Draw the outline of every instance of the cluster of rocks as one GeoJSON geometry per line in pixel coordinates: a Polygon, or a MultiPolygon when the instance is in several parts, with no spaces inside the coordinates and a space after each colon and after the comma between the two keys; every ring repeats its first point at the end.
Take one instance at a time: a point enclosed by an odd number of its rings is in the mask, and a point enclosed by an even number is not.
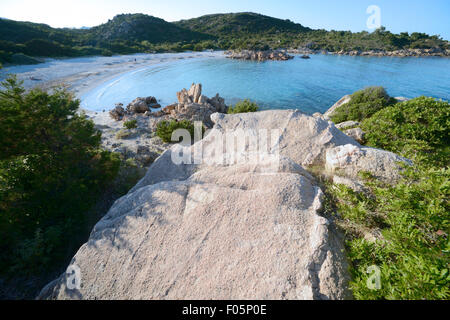
{"type": "Polygon", "coordinates": [[[142,115],[154,118],[159,118],[159,121],[172,119],[177,121],[181,120],[200,121],[207,127],[211,127],[212,123],[210,119],[210,115],[216,112],[223,113],[227,113],[228,107],[223,99],[218,93],[215,97],[209,98],[202,94],[202,85],[193,83],[189,90],[183,89],[177,93],[178,102],[167,106],[163,108],[156,102],[156,98],[152,97],[142,98],[136,98],[124,109],[122,104],[119,104],[109,112],[110,116],[115,120],[120,121],[135,115],[142,115]],[[153,109],[160,109],[155,112],[150,111],[153,109]]]}
{"type": "Polygon", "coordinates": [[[414,57],[435,56],[446,57],[450,56],[450,50],[445,50],[441,48],[437,47],[436,48],[424,49],[406,49],[390,51],[380,50],[358,51],[359,50],[347,51],[342,50],[338,52],[333,52],[332,54],[344,55],[357,56],[384,56],[407,57],[414,57]]]}
{"type": "Polygon", "coordinates": [[[351,137],[360,143],[365,143],[365,137],[366,133],[360,128],[356,126],[359,126],[359,123],[356,123],[354,127],[353,124],[346,123],[342,123],[335,126],[341,130],[347,135],[351,137]]]}
{"type": "Polygon", "coordinates": [[[245,50],[240,51],[228,51],[225,53],[227,57],[232,59],[247,60],[258,61],[260,62],[269,60],[282,61],[293,59],[294,57],[290,55],[284,50],[267,50],[261,51],[245,50]]]}
{"type": "Polygon", "coordinates": [[[152,125],[151,118],[140,113],[129,113],[125,111],[121,118],[122,121],[115,121],[107,112],[87,115],[94,121],[96,128],[102,132],[102,147],[110,151],[115,152],[120,154],[123,160],[131,159],[138,167],[146,168],[163,152],[171,146],[163,142],[155,133],[155,129],[152,125]],[[124,123],[129,120],[135,120],[136,124],[135,128],[128,129],[124,127],[124,123]]]}
{"type": "Polygon", "coordinates": [[[177,98],[178,102],[170,105],[163,108],[159,114],[155,114],[155,116],[168,116],[168,119],[196,121],[202,121],[205,126],[209,128],[213,126],[210,116],[214,113],[226,113],[229,107],[225,104],[225,100],[217,93],[215,97],[209,98],[202,94],[202,85],[193,83],[189,90],[183,89],[179,92],[177,92],[177,98]]]}
{"type": "Polygon", "coordinates": [[[118,103],[115,107],[106,114],[97,114],[92,117],[98,129],[102,131],[102,146],[106,149],[120,154],[123,160],[131,159],[138,167],[147,167],[163,152],[170,146],[154,135],[155,128],[152,128],[148,115],[152,113],[151,109],[160,109],[161,106],[153,95],[147,97],[138,97],[131,102],[124,108],[122,103],[118,103]],[[135,128],[127,129],[124,127],[124,123],[130,120],[136,120],[135,128]]]}
{"type": "Polygon", "coordinates": [[[376,56],[380,57],[384,56],[407,57],[424,57],[429,56],[450,57],[450,49],[443,49],[438,47],[426,49],[404,49],[391,51],[381,50],[369,50],[365,51],[359,50],[342,50],[334,52],[323,50],[315,50],[310,48],[304,47],[305,48],[289,49],[288,51],[289,53],[306,55],[313,54],[329,54],[338,55],[361,56],[376,56]]]}
{"type": "Polygon", "coordinates": [[[135,99],[127,105],[126,109],[123,108],[123,104],[121,103],[116,104],[115,108],[109,111],[110,116],[115,120],[119,121],[123,119],[125,115],[144,114],[148,115],[151,111],[151,109],[160,109],[161,105],[158,103],[156,98],[152,96],[147,97],[139,97],[135,99]]]}
{"type": "Polygon", "coordinates": [[[123,104],[117,104],[113,109],[108,112],[91,114],[90,116],[96,125],[97,129],[102,130],[102,144],[105,149],[121,154],[124,160],[132,159],[138,167],[148,167],[159,155],[170,147],[170,144],[164,143],[156,134],[157,124],[165,120],[174,120],[179,121],[183,120],[196,121],[202,121],[205,127],[210,128],[213,126],[210,116],[214,113],[227,113],[228,107],[223,99],[218,93],[215,97],[209,98],[202,94],[202,84],[192,84],[189,90],[184,89],[177,93],[178,102],[162,108],[155,97],[151,96],[147,97],[139,97],[130,102],[124,109],[123,104]],[[124,127],[124,123],[131,120],[135,120],[135,128],[128,129],[124,127]]]}
{"type": "MultiPolygon", "coordinates": [[[[351,137],[361,144],[365,143],[365,132],[359,127],[360,123],[355,121],[348,121],[336,124],[336,127],[342,131],[347,135],[351,137]]],[[[345,95],[331,107],[322,115],[321,113],[316,113],[312,115],[315,117],[319,117],[328,120],[333,116],[337,109],[351,101],[351,95],[345,95]]]]}

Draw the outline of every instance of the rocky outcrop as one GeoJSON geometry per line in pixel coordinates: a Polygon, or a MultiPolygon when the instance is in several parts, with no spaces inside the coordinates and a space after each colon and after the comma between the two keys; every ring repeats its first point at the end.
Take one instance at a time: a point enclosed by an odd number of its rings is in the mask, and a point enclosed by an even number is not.
{"type": "Polygon", "coordinates": [[[351,95],[345,95],[324,113],[323,116],[324,118],[329,119],[333,116],[334,112],[343,105],[351,101],[351,95]]]}
{"type": "Polygon", "coordinates": [[[317,50],[306,47],[302,47],[295,49],[289,49],[288,52],[294,54],[331,54],[338,55],[361,56],[375,56],[379,57],[383,56],[404,57],[428,57],[432,56],[437,57],[450,57],[450,50],[437,47],[424,49],[404,49],[391,51],[383,50],[368,50],[364,51],[360,50],[341,50],[334,52],[330,52],[325,50],[319,49],[317,50]]]}
{"type": "Polygon", "coordinates": [[[223,113],[227,113],[228,107],[225,103],[224,99],[217,94],[211,99],[202,94],[202,85],[193,83],[190,90],[184,89],[177,93],[177,98],[178,102],[167,106],[163,108],[157,103],[157,99],[151,96],[145,98],[139,97],[135,99],[127,105],[126,110],[123,108],[123,104],[117,104],[116,107],[109,112],[110,116],[116,121],[142,114],[149,117],[160,118],[158,122],[164,120],[179,120],[202,121],[206,127],[211,127],[212,123],[210,119],[210,115],[216,112],[223,113]],[[161,110],[154,112],[151,111],[152,108],[161,110]]]}
{"type": "Polygon", "coordinates": [[[394,100],[395,98],[397,102],[405,102],[410,100],[409,98],[403,97],[395,97],[394,100]]]}
{"type": "Polygon", "coordinates": [[[227,57],[232,59],[245,60],[259,61],[260,62],[269,60],[282,61],[293,59],[294,57],[290,55],[285,51],[281,50],[269,50],[261,51],[243,50],[241,51],[230,51],[226,52],[227,57]]]}
{"type": "Polygon", "coordinates": [[[122,120],[125,115],[126,112],[124,108],[123,109],[123,104],[119,103],[120,104],[116,104],[115,108],[109,111],[110,116],[115,120],[118,121],[122,120]]]}
{"type": "Polygon", "coordinates": [[[139,97],[135,99],[127,105],[126,109],[123,108],[123,104],[121,103],[116,104],[115,108],[109,111],[110,117],[117,121],[121,121],[125,115],[131,116],[135,114],[144,114],[148,115],[151,111],[152,108],[157,109],[161,108],[161,105],[157,103],[157,99],[152,96],[147,97],[139,97]]]}
{"type": "Polygon", "coordinates": [[[217,95],[210,99],[204,96],[200,96],[202,97],[202,101],[206,101],[204,102],[211,105],[215,108],[216,112],[222,113],[226,113],[228,110],[228,108],[224,101],[225,100],[218,95],[220,94],[215,94],[217,95]]]}
{"type": "Polygon", "coordinates": [[[433,56],[446,57],[450,56],[450,51],[444,50],[438,47],[434,48],[424,49],[404,49],[391,51],[379,50],[357,51],[342,51],[334,54],[346,55],[361,56],[384,56],[407,57],[420,57],[433,56]]]}
{"type": "Polygon", "coordinates": [[[213,124],[210,118],[212,114],[217,112],[222,113],[226,113],[228,109],[223,98],[221,98],[217,93],[216,96],[210,99],[202,94],[202,88],[201,84],[196,84],[194,82],[189,90],[183,89],[179,92],[177,94],[178,103],[170,105],[162,109],[163,114],[168,115],[170,119],[196,121],[201,121],[206,127],[211,128],[213,124]]]}
{"type": "Polygon", "coordinates": [[[343,122],[336,124],[336,126],[337,128],[342,130],[347,129],[353,128],[359,126],[360,124],[359,122],[351,120],[343,122]]]}
{"type": "Polygon", "coordinates": [[[106,216],[95,226],[87,243],[81,247],[70,263],[80,271],[80,287],[70,288],[72,274],[64,274],[42,290],[39,299],[343,299],[347,297],[347,268],[339,235],[327,219],[321,216],[322,192],[316,181],[305,169],[310,165],[352,181],[358,170],[366,170],[384,179],[393,174],[400,158],[385,151],[363,147],[335,127],[333,123],[290,110],[272,110],[253,113],[229,115],[215,113],[211,117],[215,127],[202,140],[191,146],[175,145],[161,155],[152,165],[143,179],[125,196],[116,201],[106,216]],[[224,137],[245,138],[236,146],[224,148],[224,137]],[[198,161],[177,164],[173,159],[181,154],[198,161]]]}
{"type": "MultiPolygon", "coordinates": [[[[165,143],[156,136],[156,124],[152,122],[154,118],[142,113],[130,113],[118,104],[114,109],[109,112],[98,113],[88,112],[87,116],[95,122],[97,128],[102,132],[102,147],[107,150],[118,153],[122,157],[122,161],[130,159],[139,167],[147,167],[163,152],[171,146],[165,143]],[[124,123],[130,120],[136,120],[136,128],[128,129],[124,128],[124,123]]],[[[157,112],[149,112],[150,115],[157,112]]]]}
{"type": "Polygon", "coordinates": [[[156,109],[161,108],[161,105],[157,103],[157,101],[155,97],[151,96],[144,98],[143,97],[139,97],[134,100],[129,104],[128,104],[126,108],[128,112],[133,113],[142,113],[149,112],[152,108],[156,109]]]}
{"type": "Polygon", "coordinates": [[[286,171],[279,175],[273,176],[261,172],[261,168],[232,166],[219,171],[212,168],[200,171],[183,181],[168,181],[144,187],[129,196],[119,199],[104,218],[95,227],[88,243],[82,246],[72,262],[80,267],[83,286],[78,290],[69,290],[63,277],[43,290],[40,298],[69,299],[306,299],[343,298],[345,279],[343,265],[337,248],[330,245],[327,220],[318,215],[322,193],[311,181],[296,172],[286,171]],[[280,190],[284,191],[286,198],[281,195],[280,190]]]}
{"type": "Polygon", "coordinates": [[[191,87],[188,92],[188,95],[191,99],[193,103],[199,103],[199,101],[202,91],[202,85],[200,84],[192,84],[191,87]]]}
{"type": "Polygon", "coordinates": [[[177,98],[179,103],[182,104],[186,104],[193,103],[193,98],[189,96],[189,94],[187,90],[185,89],[183,89],[179,92],[177,92],[177,98]]]}
{"type": "Polygon", "coordinates": [[[365,143],[365,132],[360,128],[352,128],[344,131],[345,134],[351,137],[360,143],[363,144],[365,143]]]}
{"type": "Polygon", "coordinates": [[[157,126],[161,121],[170,120],[182,121],[181,120],[202,121],[205,127],[211,128],[213,124],[210,117],[215,112],[226,113],[228,109],[223,98],[218,94],[210,99],[202,94],[202,84],[193,84],[189,90],[184,89],[177,93],[178,102],[162,108],[155,97],[151,96],[143,98],[139,97],[135,99],[124,108],[122,103],[116,104],[115,108],[106,113],[97,113],[89,115],[94,121],[98,129],[102,131],[102,144],[105,149],[119,153],[124,160],[133,159],[139,167],[148,167],[161,153],[167,149],[170,145],[162,142],[156,135],[157,126]],[[123,127],[124,122],[130,120],[136,120],[136,128],[132,129],[127,129],[123,127]],[[149,149],[144,154],[140,148],[149,149]],[[159,110],[151,112],[152,108],[158,108],[159,110]]]}
{"type": "MultiPolygon", "coordinates": [[[[335,127],[333,123],[322,119],[318,119],[305,115],[299,111],[287,110],[271,110],[252,113],[246,113],[231,115],[216,113],[211,116],[211,120],[215,123],[214,127],[210,132],[201,142],[203,153],[203,158],[209,159],[209,152],[213,153],[215,149],[214,136],[224,132],[240,134],[241,138],[245,138],[249,150],[254,147],[249,145],[254,140],[259,129],[272,130],[277,130],[278,134],[273,139],[282,156],[290,159],[295,163],[305,167],[318,166],[325,168],[326,150],[335,146],[350,144],[360,145],[335,127]]],[[[166,159],[153,164],[146,176],[134,187],[137,189],[145,185],[160,182],[159,176],[182,171],[182,175],[186,178],[195,170],[193,165],[175,166],[170,162],[171,150],[161,156],[166,159]]]]}
{"type": "Polygon", "coordinates": [[[412,164],[410,161],[391,152],[373,148],[361,147],[351,144],[347,144],[328,149],[326,152],[326,162],[325,166],[327,171],[338,176],[344,177],[358,181],[358,173],[365,172],[369,173],[376,178],[387,183],[392,183],[400,178],[401,167],[399,163],[412,164]]]}

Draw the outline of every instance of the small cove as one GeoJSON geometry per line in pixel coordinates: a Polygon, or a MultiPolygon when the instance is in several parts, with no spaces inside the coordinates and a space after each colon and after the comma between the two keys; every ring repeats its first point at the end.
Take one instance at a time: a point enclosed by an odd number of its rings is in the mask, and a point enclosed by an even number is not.
{"type": "MultiPolygon", "coordinates": [[[[83,108],[94,111],[110,110],[118,102],[125,105],[138,96],[156,96],[163,106],[176,101],[176,92],[183,88],[189,88],[192,82],[202,83],[204,94],[210,97],[218,93],[225,98],[226,104],[232,104],[241,99],[248,98],[255,101],[264,109],[299,109],[306,113],[323,112],[343,96],[368,86],[383,85],[391,96],[402,96],[410,98],[423,95],[450,100],[450,59],[440,58],[361,57],[326,55],[312,55],[310,60],[301,59],[297,55],[294,60],[257,62],[232,60],[224,57],[222,53],[146,54],[111,57],[95,57],[59,60],[53,60],[44,64],[33,66],[19,66],[6,68],[0,72],[0,79],[5,77],[7,73],[15,73],[24,78],[27,86],[32,86],[36,81],[29,81],[30,76],[47,81],[53,78],[63,77],[78,70],[86,74],[86,80],[95,72],[106,72],[108,68],[125,63],[130,63],[114,76],[98,81],[93,80],[89,87],[77,93],[83,108]]],[[[83,76],[76,79],[82,87],[83,76]]]]}

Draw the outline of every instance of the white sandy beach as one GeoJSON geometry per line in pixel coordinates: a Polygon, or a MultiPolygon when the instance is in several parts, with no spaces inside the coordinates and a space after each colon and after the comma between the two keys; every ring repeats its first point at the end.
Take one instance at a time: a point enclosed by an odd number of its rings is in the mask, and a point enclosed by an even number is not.
{"type": "MultiPolygon", "coordinates": [[[[184,53],[141,54],[106,57],[89,57],[69,59],[49,59],[44,63],[34,65],[6,67],[0,71],[0,80],[5,79],[10,74],[16,74],[19,80],[23,80],[25,88],[29,89],[36,86],[47,89],[59,86],[63,86],[74,93],[76,97],[82,99],[82,96],[109,81],[131,72],[135,72],[159,64],[184,59],[192,59],[208,57],[221,57],[223,52],[186,52],[184,53]]],[[[150,150],[152,154],[158,155],[168,147],[158,138],[152,137],[148,117],[137,117],[140,129],[133,136],[126,139],[118,139],[115,134],[123,128],[123,121],[116,121],[110,117],[108,110],[100,111],[87,110],[80,107],[80,111],[84,112],[96,125],[102,132],[102,146],[109,150],[126,154],[131,151],[134,156],[137,152],[138,147],[150,150]]]]}
{"type": "Polygon", "coordinates": [[[79,98],[91,90],[107,81],[112,79],[120,75],[153,65],[160,63],[182,59],[190,59],[222,55],[222,52],[185,52],[183,53],[141,54],[127,55],[107,57],[88,57],[65,59],[47,59],[45,63],[34,65],[12,66],[6,67],[0,71],[0,80],[4,80],[8,74],[16,74],[19,79],[24,81],[24,85],[27,89],[38,86],[46,89],[61,85],[66,87],[79,98]]]}

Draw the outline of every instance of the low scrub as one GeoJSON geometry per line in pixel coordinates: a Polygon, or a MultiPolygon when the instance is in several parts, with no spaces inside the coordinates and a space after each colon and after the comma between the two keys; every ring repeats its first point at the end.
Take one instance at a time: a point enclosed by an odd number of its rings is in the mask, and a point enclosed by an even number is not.
{"type": "Polygon", "coordinates": [[[365,185],[370,187],[370,195],[357,194],[345,186],[335,185],[326,189],[332,199],[338,213],[338,224],[346,233],[346,244],[351,267],[352,280],[350,284],[355,299],[450,299],[450,278],[448,262],[450,258],[449,230],[450,226],[450,207],[448,201],[450,197],[450,171],[446,169],[415,167],[407,170],[403,179],[394,186],[384,186],[367,180],[365,185]],[[380,289],[372,289],[366,284],[372,273],[367,271],[370,266],[377,266],[380,271],[380,289]]]}
{"type": "Polygon", "coordinates": [[[240,101],[233,106],[228,108],[228,114],[246,113],[250,112],[254,112],[258,111],[259,108],[257,104],[247,99],[244,100],[240,101]]]}
{"type": "Polygon", "coordinates": [[[172,120],[170,121],[163,121],[158,124],[156,132],[157,136],[161,138],[164,142],[169,143],[176,143],[181,142],[182,139],[177,140],[179,141],[172,140],[172,134],[175,130],[180,129],[185,129],[189,131],[191,138],[192,142],[194,138],[194,125],[191,121],[185,120],[180,121],[172,120]]]}
{"type": "Polygon", "coordinates": [[[330,118],[335,123],[339,123],[350,120],[361,121],[370,117],[377,112],[386,107],[396,103],[396,100],[388,95],[383,87],[369,87],[352,94],[350,102],[344,104],[337,109],[330,118]]]}
{"type": "Polygon", "coordinates": [[[129,120],[124,122],[123,125],[124,127],[128,129],[132,129],[137,128],[137,120],[135,119],[131,120],[129,120]]]}
{"type": "Polygon", "coordinates": [[[361,127],[366,133],[367,145],[370,146],[380,148],[400,154],[413,159],[421,163],[431,163],[438,166],[449,165],[448,160],[450,159],[449,146],[450,137],[449,133],[450,121],[450,103],[427,97],[420,97],[412,100],[396,104],[385,108],[372,117],[362,122],[361,127]]]}
{"type": "Polygon", "coordinates": [[[407,102],[399,103],[385,108],[362,122],[362,126],[367,135],[368,145],[392,151],[414,160],[414,165],[405,169],[401,180],[396,185],[384,185],[372,178],[367,174],[361,175],[369,189],[367,193],[356,193],[344,186],[329,184],[326,189],[328,200],[326,210],[330,214],[336,214],[338,224],[345,232],[347,237],[346,246],[351,266],[352,280],[350,284],[354,297],[360,299],[450,299],[450,276],[449,272],[450,250],[450,205],[450,172],[448,168],[449,115],[450,103],[431,98],[421,97],[407,102]],[[372,274],[370,266],[376,266],[380,271],[381,286],[377,289],[369,288],[367,282],[372,274]]]}

